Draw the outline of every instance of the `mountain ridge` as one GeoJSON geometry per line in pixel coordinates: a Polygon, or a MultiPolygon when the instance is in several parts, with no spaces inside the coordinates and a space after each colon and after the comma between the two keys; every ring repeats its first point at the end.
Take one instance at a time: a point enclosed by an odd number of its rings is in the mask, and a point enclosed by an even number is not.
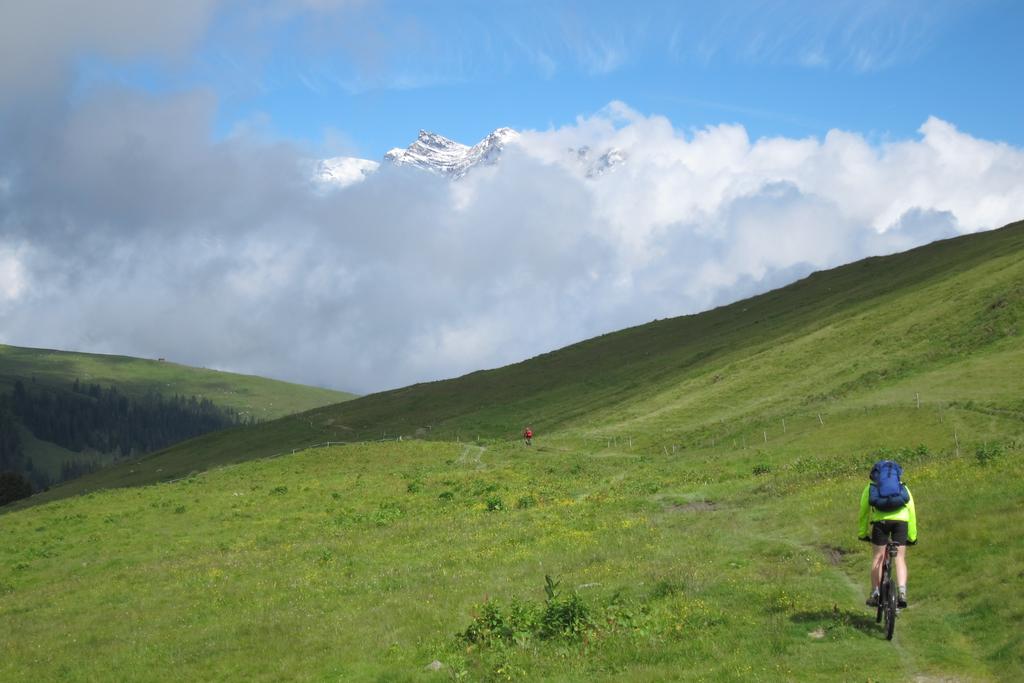
{"type": "MultiPolygon", "coordinates": [[[[360,182],[377,172],[383,164],[399,167],[410,167],[454,180],[462,179],[477,168],[497,165],[507,146],[517,144],[522,134],[510,127],[499,127],[473,145],[467,145],[426,129],[421,129],[416,139],[406,147],[396,147],[386,152],[381,162],[355,157],[339,156],[319,161],[316,166],[316,178],[321,184],[344,187],[360,182]]],[[[579,169],[585,178],[594,179],[613,171],[628,160],[628,153],[614,146],[599,152],[588,146],[565,149],[563,163],[579,169]]]]}
{"type": "Polygon", "coordinates": [[[432,132],[421,129],[416,140],[405,148],[395,148],[387,152],[384,157],[385,161],[398,166],[409,166],[432,172],[455,179],[463,177],[473,169],[480,166],[494,165],[507,145],[513,143],[521,135],[511,128],[503,127],[494,130],[473,146],[468,146],[432,132]]]}

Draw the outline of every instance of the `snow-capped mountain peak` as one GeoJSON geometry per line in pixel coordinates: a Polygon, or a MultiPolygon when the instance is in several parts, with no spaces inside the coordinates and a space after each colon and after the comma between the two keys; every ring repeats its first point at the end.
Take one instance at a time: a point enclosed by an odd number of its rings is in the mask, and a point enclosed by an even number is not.
{"type": "Polygon", "coordinates": [[[395,148],[386,153],[384,160],[399,165],[406,165],[451,175],[455,175],[461,170],[466,156],[470,148],[462,144],[435,133],[420,129],[417,139],[405,149],[395,148]]]}
{"type": "Polygon", "coordinates": [[[397,148],[390,150],[385,156],[385,160],[400,166],[412,166],[454,178],[461,178],[475,166],[495,164],[506,145],[516,139],[520,133],[508,127],[495,130],[478,143],[470,147],[429,131],[421,130],[416,140],[405,149],[397,148]]]}

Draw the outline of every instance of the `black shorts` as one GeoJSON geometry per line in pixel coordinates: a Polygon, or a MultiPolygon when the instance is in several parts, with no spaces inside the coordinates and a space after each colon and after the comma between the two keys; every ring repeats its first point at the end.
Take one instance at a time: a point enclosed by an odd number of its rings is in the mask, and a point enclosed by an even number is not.
{"type": "Polygon", "coordinates": [[[872,521],[871,539],[871,543],[876,546],[886,546],[890,539],[899,545],[904,546],[908,544],[908,523],[904,521],[890,520],[872,521]]]}

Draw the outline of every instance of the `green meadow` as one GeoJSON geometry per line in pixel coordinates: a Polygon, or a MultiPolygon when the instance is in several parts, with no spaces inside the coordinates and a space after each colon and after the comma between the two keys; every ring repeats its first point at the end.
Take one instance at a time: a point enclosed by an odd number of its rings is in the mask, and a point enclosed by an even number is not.
{"type": "MultiPolygon", "coordinates": [[[[63,392],[69,391],[76,380],[85,385],[112,386],[126,396],[140,398],[154,391],[168,398],[176,396],[207,398],[217,405],[235,411],[244,419],[267,420],[352,398],[352,394],[259,377],[192,367],[171,362],[112,355],[92,354],[0,345],[0,393],[9,394],[18,380],[30,388],[45,388],[63,392]]],[[[82,453],[73,452],[55,444],[35,438],[27,428],[21,428],[20,433],[25,452],[37,467],[56,477],[64,461],[83,457],[82,453]]],[[[106,454],[88,453],[86,459],[110,459],[106,454]]]]}
{"type": "Polygon", "coordinates": [[[782,289],[701,314],[662,321],[610,334],[504,368],[370,396],[192,440],[134,463],[112,467],[17,504],[0,517],[0,677],[4,680],[406,680],[1011,681],[1024,679],[1024,342],[1024,223],[819,273],[782,289]],[[871,463],[882,456],[901,460],[918,507],[920,542],[910,553],[910,608],[902,612],[889,643],[867,607],[869,546],[856,540],[857,505],[871,463]],[[527,422],[538,432],[532,448],[515,438],[527,422]]]}
{"type": "Polygon", "coordinates": [[[260,420],[267,420],[352,398],[352,394],[254,376],[193,367],[163,360],[19,347],[0,344],[0,391],[9,392],[16,380],[67,389],[76,379],[85,384],[113,385],[128,396],[141,396],[153,390],[167,396],[178,395],[204,397],[219,405],[236,410],[244,416],[260,420]]]}

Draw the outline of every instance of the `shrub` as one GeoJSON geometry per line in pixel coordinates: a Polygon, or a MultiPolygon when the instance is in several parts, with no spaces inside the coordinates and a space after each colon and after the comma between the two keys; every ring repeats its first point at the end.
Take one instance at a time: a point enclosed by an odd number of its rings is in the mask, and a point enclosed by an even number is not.
{"type": "Polygon", "coordinates": [[[566,599],[555,595],[547,601],[541,620],[540,637],[546,639],[579,640],[592,626],[590,611],[577,593],[573,592],[566,599]]]}
{"type": "Polygon", "coordinates": [[[513,599],[506,609],[499,602],[489,600],[479,607],[480,611],[465,631],[457,634],[460,639],[467,643],[487,646],[496,644],[525,643],[539,630],[539,610],[536,605],[513,599]]]}
{"type": "Polygon", "coordinates": [[[994,460],[1002,456],[1004,452],[1003,446],[998,443],[986,443],[981,446],[977,447],[975,451],[975,457],[979,465],[985,466],[994,460]]]}
{"type": "Polygon", "coordinates": [[[559,582],[545,575],[545,589],[546,599],[543,605],[514,599],[505,607],[498,601],[489,600],[479,607],[479,613],[465,630],[456,635],[465,643],[487,646],[495,645],[524,644],[534,637],[547,640],[575,641],[594,628],[589,608],[575,592],[564,598],[558,592],[559,582]]]}
{"type": "Polygon", "coordinates": [[[498,496],[492,496],[487,498],[486,503],[487,511],[492,512],[501,511],[505,509],[502,499],[498,496]]]}

